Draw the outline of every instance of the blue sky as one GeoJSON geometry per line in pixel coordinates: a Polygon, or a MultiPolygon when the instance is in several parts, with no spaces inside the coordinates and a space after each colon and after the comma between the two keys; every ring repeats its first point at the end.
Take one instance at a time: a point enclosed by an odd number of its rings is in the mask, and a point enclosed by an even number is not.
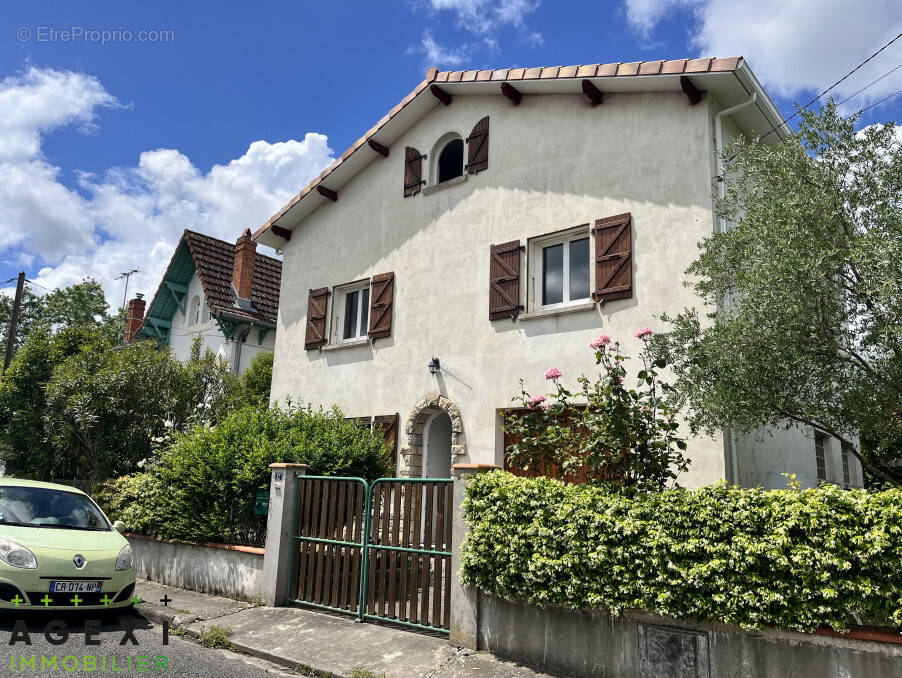
{"type": "MultiPolygon", "coordinates": [[[[233,240],[244,227],[255,228],[420,81],[429,65],[455,69],[628,61],[695,56],[744,55],[783,111],[790,112],[793,101],[806,102],[902,29],[902,3],[886,0],[851,2],[835,0],[636,0],[555,3],[548,0],[437,0],[323,3],[277,1],[200,3],[45,0],[39,3],[6,4],[0,30],[0,282],[22,269],[49,288],[92,276],[103,282],[111,300],[122,298],[117,272],[133,265],[142,268],[137,287],[151,294],[183,228],[190,227],[233,240]],[[138,39],[141,31],[169,32],[155,41],[138,39]],[[75,29],[89,35],[68,38],[50,32],[75,29]],[[108,44],[89,31],[109,31],[108,44]]],[[[902,62],[902,39],[837,90],[844,97],[902,62]]],[[[902,68],[847,104],[864,106],[902,88],[902,68]]],[[[866,123],[902,118],[901,96],[869,111],[866,123]]]]}

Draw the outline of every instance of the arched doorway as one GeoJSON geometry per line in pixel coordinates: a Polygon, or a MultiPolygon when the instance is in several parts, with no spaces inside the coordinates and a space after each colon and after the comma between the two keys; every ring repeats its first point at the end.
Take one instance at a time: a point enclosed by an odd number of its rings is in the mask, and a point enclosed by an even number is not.
{"type": "Polygon", "coordinates": [[[439,394],[435,394],[423,399],[415,406],[408,419],[404,430],[406,441],[400,452],[399,477],[431,477],[445,478],[450,477],[450,466],[466,454],[465,438],[459,409],[453,401],[439,394]],[[430,444],[430,429],[433,449],[432,462],[429,458],[430,444]],[[433,475],[427,471],[439,472],[439,475],[433,475]]]}
{"type": "Polygon", "coordinates": [[[430,478],[447,478],[451,476],[451,469],[452,457],[451,446],[452,437],[451,420],[447,413],[440,411],[432,416],[428,421],[424,430],[424,439],[425,458],[423,464],[423,477],[430,478]]]}

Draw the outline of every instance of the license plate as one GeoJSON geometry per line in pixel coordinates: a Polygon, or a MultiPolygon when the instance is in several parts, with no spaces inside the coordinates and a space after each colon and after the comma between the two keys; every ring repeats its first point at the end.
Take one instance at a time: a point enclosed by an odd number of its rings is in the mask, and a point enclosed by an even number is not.
{"type": "Polygon", "coordinates": [[[97,593],[101,592],[102,583],[94,581],[54,581],[50,583],[49,593],[97,593]]]}

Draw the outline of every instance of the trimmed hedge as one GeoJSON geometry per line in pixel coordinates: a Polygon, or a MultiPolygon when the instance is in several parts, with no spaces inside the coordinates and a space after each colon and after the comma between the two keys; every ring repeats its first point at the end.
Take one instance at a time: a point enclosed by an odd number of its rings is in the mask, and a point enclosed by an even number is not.
{"type": "Polygon", "coordinates": [[[617,489],[586,485],[569,485],[547,478],[520,478],[502,471],[476,477],[469,483],[464,508],[469,527],[464,546],[461,581],[502,598],[544,606],[558,605],[576,609],[606,608],[617,614],[627,607],[677,617],[722,621],[750,628],[774,626],[808,632],[824,624],[839,630],[857,624],[902,626],[902,490],[871,492],[826,486],[817,489],[751,490],[720,484],[695,490],[675,489],[630,496],[617,489]]]}

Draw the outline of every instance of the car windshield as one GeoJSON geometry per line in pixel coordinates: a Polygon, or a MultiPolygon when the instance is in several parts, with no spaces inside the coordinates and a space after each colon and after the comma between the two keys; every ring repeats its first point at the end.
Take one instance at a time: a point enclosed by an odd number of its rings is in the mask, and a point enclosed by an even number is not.
{"type": "Polygon", "coordinates": [[[95,504],[85,495],[53,489],[21,486],[0,486],[0,525],[10,525],[62,529],[108,531],[111,527],[95,504]]]}

